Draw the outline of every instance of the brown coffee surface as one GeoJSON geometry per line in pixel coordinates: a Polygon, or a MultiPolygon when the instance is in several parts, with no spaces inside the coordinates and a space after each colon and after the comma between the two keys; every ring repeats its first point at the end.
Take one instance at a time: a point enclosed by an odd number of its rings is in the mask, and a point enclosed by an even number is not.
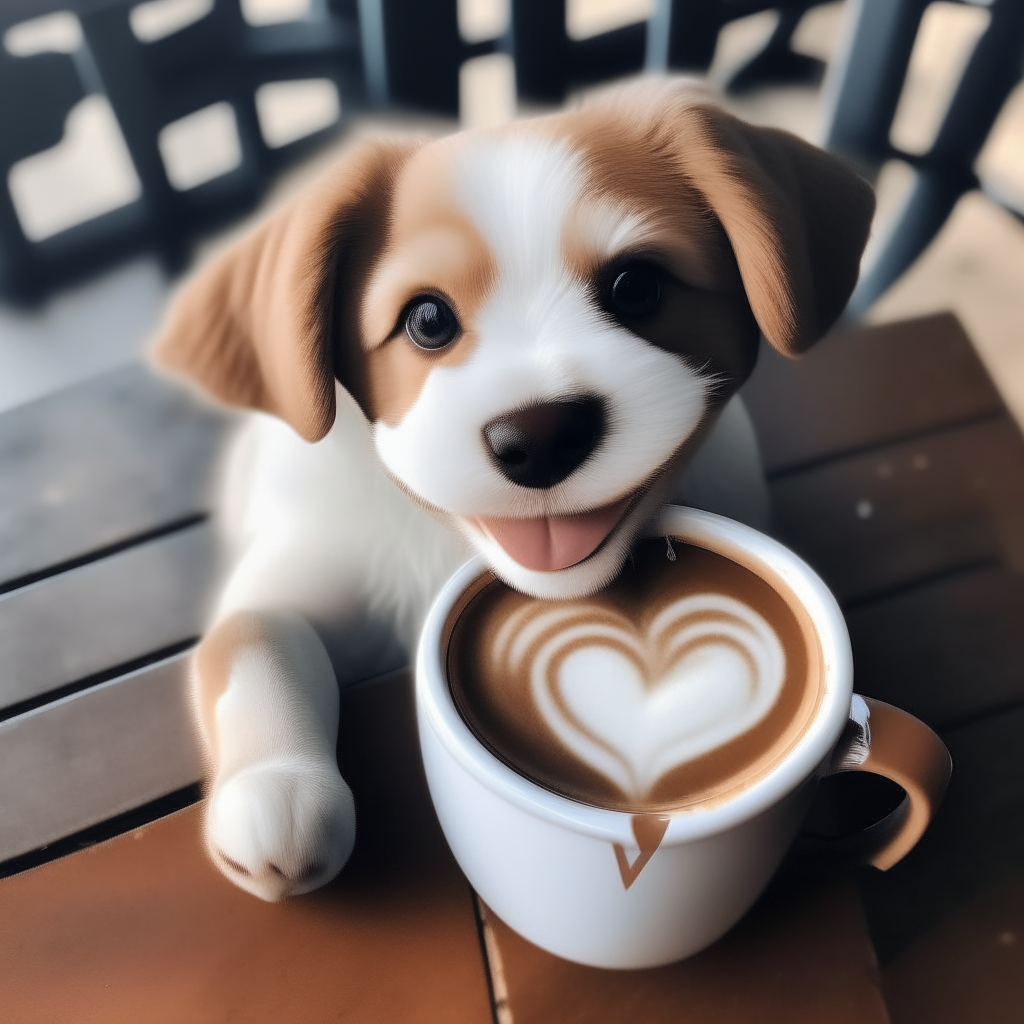
{"type": "Polygon", "coordinates": [[[719,802],[763,776],[784,757],[810,724],[822,696],[821,652],[808,617],[779,579],[769,583],[754,571],[716,553],[675,540],[671,561],[664,538],[640,542],[618,579],[593,597],[564,601],[542,601],[519,594],[489,574],[481,576],[449,618],[446,659],[449,685],[459,712],[479,740],[512,769],[547,789],[584,803],[637,813],[660,812],[719,802]],[[713,726],[686,739],[690,715],[707,717],[709,706],[713,726]],[[649,736],[657,749],[653,758],[641,746],[649,736]],[[721,703],[719,690],[734,697],[721,703]],[[751,680],[763,677],[760,691],[751,680]],[[602,693],[610,703],[600,707],[602,693]]]}

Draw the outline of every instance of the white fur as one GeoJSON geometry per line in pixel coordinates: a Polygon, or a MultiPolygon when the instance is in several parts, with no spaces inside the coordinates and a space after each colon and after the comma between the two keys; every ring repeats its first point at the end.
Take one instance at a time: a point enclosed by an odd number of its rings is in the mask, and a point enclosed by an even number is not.
{"type": "Polygon", "coordinates": [[[237,445],[227,477],[245,496],[229,495],[228,507],[238,511],[226,527],[239,558],[220,600],[215,618],[221,620],[235,611],[289,609],[302,615],[314,626],[330,654],[342,686],[404,665],[416,642],[420,623],[441,584],[469,553],[467,547],[449,528],[414,504],[382,471],[372,447],[368,423],[350,396],[338,386],[336,422],[327,436],[315,445],[304,442],[285,424],[269,416],[253,415],[237,445]]]}

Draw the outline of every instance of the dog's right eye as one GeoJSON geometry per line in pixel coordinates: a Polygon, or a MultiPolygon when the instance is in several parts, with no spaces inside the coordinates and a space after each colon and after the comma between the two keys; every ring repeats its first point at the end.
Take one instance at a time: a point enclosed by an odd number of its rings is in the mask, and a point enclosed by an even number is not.
{"type": "Polygon", "coordinates": [[[662,289],[658,269],[652,264],[641,260],[627,265],[616,272],[608,292],[607,303],[612,312],[628,319],[641,318],[650,314],[657,308],[661,300],[662,289]]]}
{"type": "Polygon", "coordinates": [[[408,309],[405,320],[406,331],[411,341],[419,348],[430,351],[438,350],[449,345],[459,336],[461,329],[457,318],[449,306],[442,300],[434,296],[423,296],[413,300],[408,309]]]}

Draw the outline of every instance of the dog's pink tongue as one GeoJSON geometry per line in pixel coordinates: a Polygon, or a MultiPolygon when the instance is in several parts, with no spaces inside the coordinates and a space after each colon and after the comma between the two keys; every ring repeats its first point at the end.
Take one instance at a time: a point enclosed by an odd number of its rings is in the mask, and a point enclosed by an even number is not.
{"type": "Polygon", "coordinates": [[[517,519],[477,517],[470,521],[487,536],[501,547],[511,558],[525,568],[540,571],[553,571],[563,569],[580,562],[591,554],[610,533],[625,509],[628,499],[623,500],[581,516],[517,519]]]}

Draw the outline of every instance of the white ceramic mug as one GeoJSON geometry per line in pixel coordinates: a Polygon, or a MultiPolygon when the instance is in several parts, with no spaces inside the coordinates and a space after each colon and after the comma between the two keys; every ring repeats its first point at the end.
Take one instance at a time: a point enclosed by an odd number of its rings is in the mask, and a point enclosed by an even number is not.
{"type": "Polygon", "coordinates": [[[951,761],[944,745],[926,725],[896,708],[854,695],[851,646],[840,609],[827,587],[803,561],[777,542],[742,524],[697,510],[667,507],[655,532],[723,555],[749,568],[803,607],[821,646],[824,688],[817,712],[804,733],[779,763],[739,793],[712,807],[682,810],[648,829],[642,817],[577,802],[538,786],[502,763],[474,735],[456,710],[445,674],[446,650],[452,609],[487,569],[478,558],[464,565],[441,591],[425,623],[416,664],[417,713],[424,765],[435,809],[452,851],[469,880],[488,906],[518,933],[549,952],[587,965],[616,968],[651,967],[684,958],[711,944],[740,919],[764,889],[797,834],[819,777],[839,770],[865,770],[888,776],[905,788],[908,796],[881,829],[871,863],[886,869],[908,852],[923,832],[948,783],[951,761]]]}

